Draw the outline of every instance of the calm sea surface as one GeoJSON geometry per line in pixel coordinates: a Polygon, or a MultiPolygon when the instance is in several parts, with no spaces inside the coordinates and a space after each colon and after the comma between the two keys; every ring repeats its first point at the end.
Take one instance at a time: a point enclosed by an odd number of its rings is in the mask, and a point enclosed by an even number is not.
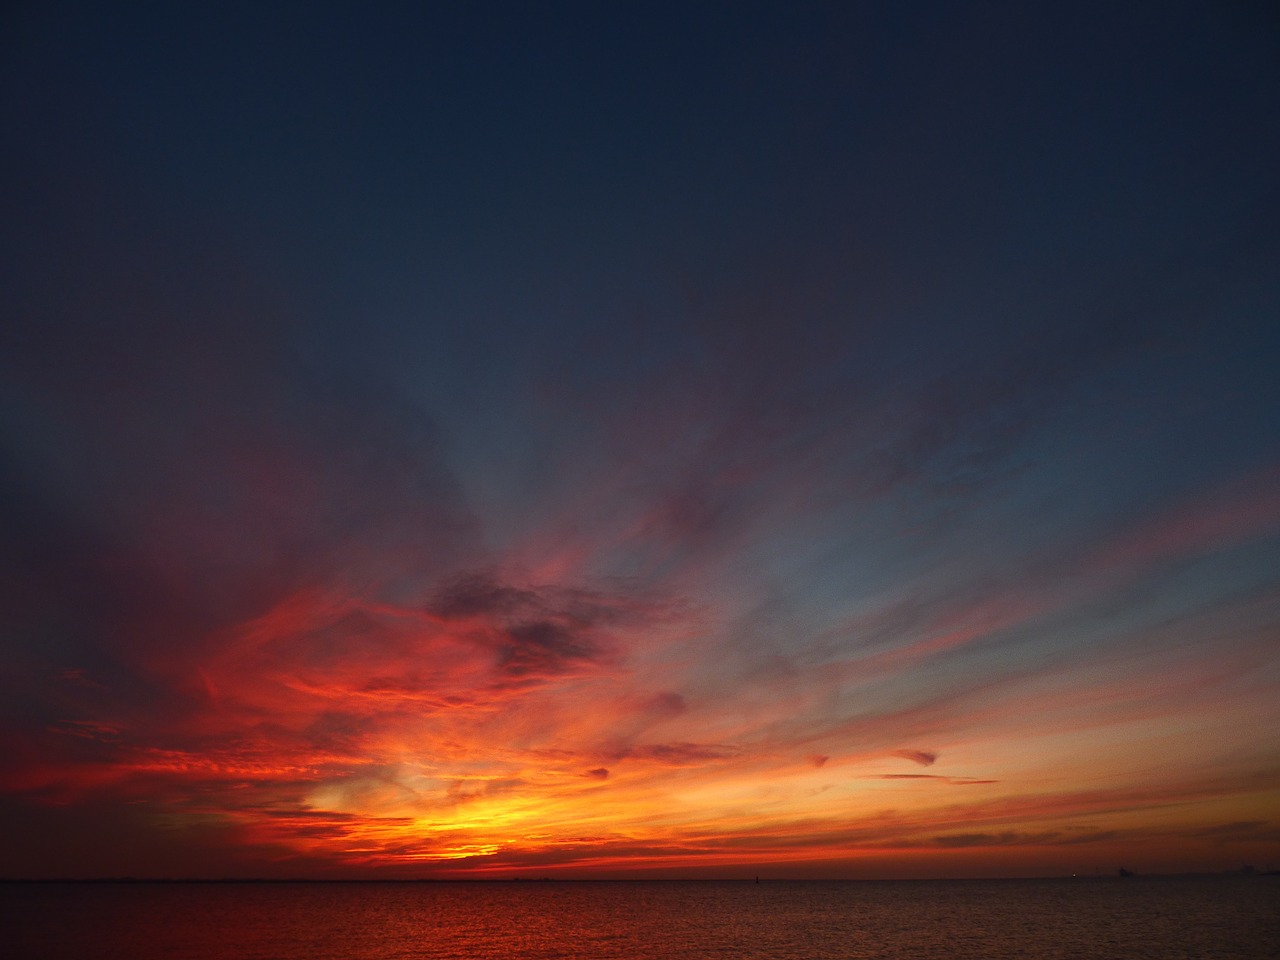
{"type": "Polygon", "coordinates": [[[1106,958],[1229,958],[1280,958],[1280,877],[1246,878],[1004,881],[768,882],[531,882],[384,884],[0,884],[0,954],[17,958],[164,960],[371,960],[377,958],[767,958],[805,960],[820,958],[1106,958]]]}

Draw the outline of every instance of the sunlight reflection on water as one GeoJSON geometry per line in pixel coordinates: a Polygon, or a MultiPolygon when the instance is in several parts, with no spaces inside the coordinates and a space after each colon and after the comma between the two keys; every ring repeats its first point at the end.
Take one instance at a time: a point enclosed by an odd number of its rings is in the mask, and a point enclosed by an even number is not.
{"type": "Polygon", "coordinates": [[[1195,958],[1247,960],[1280,956],[1280,880],[1261,878],[1003,881],[768,882],[579,882],[368,884],[7,884],[0,887],[0,918],[14,956],[65,960],[284,960],[348,960],[532,958],[767,958],[789,960],[828,958],[1073,958],[1195,958]]]}

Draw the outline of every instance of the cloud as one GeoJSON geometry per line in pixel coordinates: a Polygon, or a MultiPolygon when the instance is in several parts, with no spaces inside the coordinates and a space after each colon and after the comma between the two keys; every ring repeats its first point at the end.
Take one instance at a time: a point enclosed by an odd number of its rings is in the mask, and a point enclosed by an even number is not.
{"type": "Polygon", "coordinates": [[[665,691],[656,694],[649,698],[640,705],[640,712],[655,721],[673,718],[686,712],[688,707],[685,697],[681,694],[670,691],[665,691]]]}
{"type": "Polygon", "coordinates": [[[899,780],[944,780],[948,778],[935,775],[919,774],[878,774],[872,776],[876,779],[899,780]]]}
{"type": "Polygon", "coordinates": [[[1063,845],[1079,845],[1108,842],[1123,838],[1127,834],[1123,831],[1115,830],[1103,830],[1072,834],[1057,841],[1063,845]]]}
{"type": "Polygon", "coordinates": [[[1140,568],[1233,547],[1280,534],[1280,465],[1273,464],[1187,498],[1155,516],[1132,525],[1105,545],[1091,560],[1092,568],[1102,570],[1140,568]]]}
{"type": "Polygon", "coordinates": [[[910,749],[895,750],[892,755],[906,759],[923,766],[929,766],[936,762],[938,753],[929,751],[910,749]]]}
{"type": "Polygon", "coordinates": [[[596,643],[563,624],[544,620],[514,625],[505,631],[505,639],[499,647],[500,669],[507,675],[519,677],[531,674],[542,676],[560,674],[575,665],[593,660],[599,655],[599,649],[596,643]]]}
{"type": "Polygon", "coordinates": [[[967,785],[990,784],[998,783],[998,780],[921,774],[879,774],[872,775],[872,779],[891,780],[925,780],[936,781],[953,785],[967,785]]]}
{"type": "Polygon", "coordinates": [[[675,767],[694,766],[710,762],[725,760],[735,756],[739,751],[731,747],[720,745],[676,742],[669,743],[641,745],[627,748],[618,755],[618,759],[649,761],[662,765],[675,767]]]}
{"type": "Polygon", "coordinates": [[[973,833],[933,836],[932,841],[936,846],[952,848],[1035,845],[1053,843],[1059,840],[1061,834],[1056,831],[1033,833],[1014,831],[1006,831],[998,833],[973,833]]]}
{"type": "Polygon", "coordinates": [[[427,605],[427,611],[445,620],[454,620],[478,617],[504,617],[542,608],[538,597],[534,592],[499,583],[492,575],[474,572],[455,577],[438,588],[427,605]]]}
{"type": "Polygon", "coordinates": [[[1226,822],[1190,831],[1189,836],[1223,842],[1250,841],[1280,841],[1280,827],[1270,821],[1252,820],[1226,822]]]}
{"type": "MultiPolygon", "coordinates": [[[[492,651],[498,675],[514,685],[534,683],[616,664],[622,653],[616,634],[618,630],[644,628],[669,616],[667,601],[623,588],[611,590],[553,585],[514,585],[489,572],[471,572],[448,580],[436,589],[423,608],[427,616],[437,622],[443,631],[492,651]]],[[[683,699],[676,693],[655,694],[643,710],[658,718],[684,709],[683,699]]]]}

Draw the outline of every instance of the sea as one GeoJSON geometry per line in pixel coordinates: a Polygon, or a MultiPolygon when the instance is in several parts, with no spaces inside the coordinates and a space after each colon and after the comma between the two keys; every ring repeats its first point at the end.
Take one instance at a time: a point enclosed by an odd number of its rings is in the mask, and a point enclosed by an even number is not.
{"type": "Polygon", "coordinates": [[[0,955],[18,960],[441,960],[660,958],[679,960],[766,958],[772,960],[1018,958],[1197,960],[1274,960],[1280,956],[1280,876],[936,881],[607,881],[277,883],[0,883],[0,955]]]}

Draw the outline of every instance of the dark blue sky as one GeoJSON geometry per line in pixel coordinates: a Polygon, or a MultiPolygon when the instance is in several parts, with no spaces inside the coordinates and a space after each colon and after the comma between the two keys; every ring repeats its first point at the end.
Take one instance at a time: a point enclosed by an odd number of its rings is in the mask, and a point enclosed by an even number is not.
{"type": "Polygon", "coordinates": [[[1277,689],[1280,568],[1280,49],[1274,16],[1251,4],[565,4],[128,6],[45,3],[6,13],[0,80],[4,326],[0,341],[3,560],[3,812],[29,840],[0,873],[263,872],[286,849],[318,871],[439,862],[469,850],[471,866],[672,860],[676,848],[718,870],[708,823],[784,858],[823,839],[845,871],[860,856],[943,856],[966,826],[990,859],[919,861],[922,872],[1038,870],[1084,830],[1163,866],[1207,866],[1276,851],[1277,689]],[[601,823],[601,853],[494,838],[458,811],[486,791],[601,823]],[[374,827],[409,810],[418,823],[472,823],[466,839],[392,843],[374,827]],[[131,839],[58,853],[54,809],[131,839]],[[1081,800],[1085,780],[1137,804],[1133,822],[1092,823],[1108,803],[1081,800]],[[550,756],[590,773],[580,809],[551,787],[550,756]],[[989,791],[955,821],[939,817],[957,801],[918,792],[943,781],[989,791]],[[278,826],[281,809],[323,820],[329,846],[278,826]],[[1185,797],[1192,811],[1175,823],[1133,792],[1185,797]],[[955,767],[895,781],[883,763],[919,760],[955,767]],[[866,810],[915,810],[912,822],[861,830],[866,810]],[[677,813],[667,832],[645,833],[645,801],[677,813]],[[984,817],[995,805],[1016,824],[1004,842],[984,817]],[[805,819],[819,825],[801,838],[775,825],[805,819]]]}

